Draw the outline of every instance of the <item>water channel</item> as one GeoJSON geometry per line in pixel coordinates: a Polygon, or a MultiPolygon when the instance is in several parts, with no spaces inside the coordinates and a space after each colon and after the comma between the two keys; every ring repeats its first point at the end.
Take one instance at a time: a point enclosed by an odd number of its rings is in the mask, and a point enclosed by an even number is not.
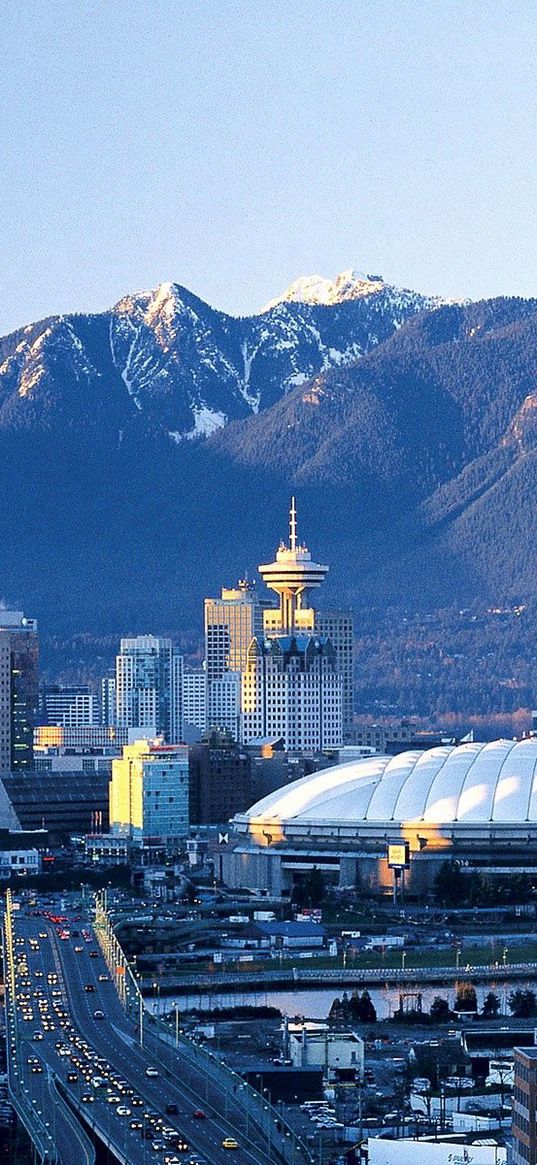
{"type": "MultiPolygon", "coordinates": [[[[269,1006],[277,1008],[288,1017],[301,1016],[308,1019],[324,1020],[327,1016],[334,999],[352,991],[352,984],[340,985],[334,984],[327,988],[307,988],[266,990],[247,992],[228,991],[205,994],[181,992],[163,997],[147,997],[145,1001],[149,1009],[161,1015],[177,1008],[180,1013],[193,1010],[210,1010],[246,1006],[269,1006]]],[[[412,1006],[412,1000],[420,991],[422,999],[422,1010],[428,1011],[435,997],[447,998],[451,1007],[455,1001],[455,989],[453,984],[412,984],[405,986],[368,987],[379,1019],[389,1019],[398,1008],[401,994],[408,996],[407,1006],[412,1006]]],[[[480,1011],[486,996],[492,990],[498,995],[501,1003],[500,1014],[510,1016],[507,1000],[512,991],[529,989],[536,990],[536,979],[496,982],[491,978],[490,982],[474,984],[480,1011]]],[[[360,993],[365,987],[361,983],[356,985],[360,993]]],[[[471,980],[471,974],[465,977],[462,973],[460,978],[471,980]]]]}

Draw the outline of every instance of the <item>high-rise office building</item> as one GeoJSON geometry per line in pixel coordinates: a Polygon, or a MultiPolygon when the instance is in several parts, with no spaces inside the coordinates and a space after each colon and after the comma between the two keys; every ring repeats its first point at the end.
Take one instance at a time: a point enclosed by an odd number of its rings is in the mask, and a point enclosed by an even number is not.
{"type": "Polygon", "coordinates": [[[37,622],[24,616],[23,612],[0,608],[0,636],[4,645],[9,645],[9,723],[6,729],[6,711],[1,712],[2,698],[0,694],[0,714],[2,721],[0,732],[4,739],[4,751],[6,732],[9,732],[9,768],[14,771],[31,770],[33,763],[33,731],[37,716],[39,700],[39,663],[37,622]]]}
{"type": "Polygon", "coordinates": [[[194,745],[189,751],[190,801],[190,824],[220,824],[224,826],[235,813],[246,810],[252,803],[251,770],[250,759],[245,749],[237,745],[232,735],[213,728],[204,733],[201,742],[194,745]]]}
{"type": "Polygon", "coordinates": [[[164,746],[159,740],[140,740],[123,748],[123,757],[113,760],[110,788],[110,828],[112,833],[127,837],[136,844],[162,844],[176,846],[189,832],[189,783],[188,748],[183,745],[164,746]]]}
{"type": "Polygon", "coordinates": [[[200,733],[205,730],[207,718],[207,682],[205,669],[183,670],[183,722],[186,740],[191,739],[188,735],[189,729],[200,733]]]}
{"type": "Polygon", "coordinates": [[[182,739],[182,685],[183,659],[177,648],[173,646],[170,639],[146,635],[121,640],[119,653],[116,658],[116,726],[144,730],[148,737],[161,735],[170,743],[176,743],[182,739]]]}
{"type": "Polygon", "coordinates": [[[8,633],[0,632],[0,773],[8,772],[10,768],[11,756],[11,654],[8,633]]]}
{"type": "Polygon", "coordinates": [[[210,687],[210,694],[208,720],[208,727],[221,729],[231,733],[236,742],[239,738],[240,721],[241,677],[243,673],[236,671],[231,671],[223,674],[221,678],[213,680],[210,687]]]}
{"type": "Polygon", "coordinates": [[[207,725],[225,728],[236,734],[240,709],[238,699],[240,688],[240,675],[246,666],[249,647],[253,637],[262,633],[263,624],[262,607],[253,585],[241,579],[236,588],[223,588],[219,599],[206,598],[205,603],[205,649],[207,684],[207,725]],[[235,705],[229,705],[234,693],[238,693],[235,705]],[[235,681],[229,678],[230,673],[234,673],[235,681]]]}
{"type": "Polygon", "coordinates": [[[113,727],[116,723],[116,679],[115,674],[103,677],[101,681],[101,714],[100,721],[102,726],[113,727]]]}
{"type": "Polygon", "coordinates": [[[209,684],[215,679],[219,679],[227,671],[241,672],[246,665],[249,645],[254,635],[261,633],[263,625],[262,618],[262,608],[253,584],[241,579],[236,588],[223,588],[219,599],[205,599],[205,644],[207,677],[209,684]]]}
{"type": "Polygon", "coordinates": [[[269,639],[265,637],[253,640],[249,652],[248,666],[242,675],[241,706],[241,739],[244,744],[256,738],[282,738],[286,751],[320,751],[338,748],[342,743],[342,707],[343,685],[342,675],[337,671],[336,655],[330,641],[316,635],[281,635],[269,639]]]}
{"type": "Polygon", "coordinates": [[[335,652],[337,671],[342,675],[342,709],[343,731],[344,737],[349,738],[353,720],[354,698],[354,632],[352,611],[348,610],[321,609],[315,610],[314,627],[315,632],[321,636],[330,640],[335,652]]]}
{"type": "Polygon", "coordinates": [[[70,686],[58,685],[44,685],[42,690],[41,709],[41,716],[44,723],[48,725],[55,725],[67,727],[79,727],[96,725],[98,721],[98,704],[96,696],[92,693],[87,685],[70,686]]]}

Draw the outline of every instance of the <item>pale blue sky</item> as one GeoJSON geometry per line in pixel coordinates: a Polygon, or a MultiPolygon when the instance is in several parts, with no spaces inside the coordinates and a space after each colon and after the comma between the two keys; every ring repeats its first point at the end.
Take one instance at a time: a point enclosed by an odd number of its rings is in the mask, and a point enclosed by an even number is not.
{"type": "Polygon", "coordinates": [[[0,333],[55,311],[103,309],[125,293],[170,279],[184,284],[216,306],[239,314],[254,310],[300,274],[334,275],[347,266],[384,275],[389,281],[427,292],[476,297],[504,293],[537,294],[537,5],[531,0],[123,0],[25,0],[3,6],[1,40],[0,333]]]}

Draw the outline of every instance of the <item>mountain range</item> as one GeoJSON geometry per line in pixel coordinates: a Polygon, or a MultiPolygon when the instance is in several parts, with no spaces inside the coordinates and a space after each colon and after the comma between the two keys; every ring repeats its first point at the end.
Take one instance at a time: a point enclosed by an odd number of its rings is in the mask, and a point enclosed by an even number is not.
{"type": "Polygon", "coordinates": [[[318,276],[301,278],[254,315],[237,319],[214,309],[178,284],[164,283],[154,291],[127,296],[107,312],[50,317],[0,339],[0,592],[38,618],[58,642],[78,632],[93,636],[149,630],[179,634],[192,649],[201,630],[203,597],[264,561],[285,533],[288,496],[295,491],[299,501],[299,532],[316,556],[331,564],[325,602],[346,602],[376,622],[388,608],[400,614],[478,604],[531,604],[537,565],[533,532],[537,490],[537,300],[504,297],[478,302],[450,302],[388,285],[379,277],[346,271],[332,281],[318,276]]]}

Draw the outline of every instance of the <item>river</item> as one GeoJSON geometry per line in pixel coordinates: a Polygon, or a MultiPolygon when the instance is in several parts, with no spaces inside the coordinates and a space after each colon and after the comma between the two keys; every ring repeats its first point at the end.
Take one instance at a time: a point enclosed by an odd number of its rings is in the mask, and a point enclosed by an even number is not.
{"type": "MultiPolygon", "coordinates": [[[[324,1020],[327,1016],[334,999],[342,996],[345,987],[334,985],[327,989],[309,988],[241,992],[231,991],[201,995],[183,992],[157,999],[146,998],[146,1005],[150,1010],[163,1014],[177,1007],[180,1013],[196,1009],[208,1010],[244,1006],[272,1006],[291,1018],[298,1015],[308,1019],[324,1020]]],[[[389,1019],[399,1006],[400,993],[415,996],[420,990],[423,1010],[428,1011],[436,995],[447,999],[452,1007],[455,1000],[454,987],[442,984],[428,985],[411,984],[406,987],[368,987],[379,1019],[389,1019]]],[[[535,980],[496,983],[492,980],[487,983],[475,984],[479,1010],[481,1010],[485,996],[492,990],[497,994],[501,1002],[501,1014],[510,1015],[507,1000],[512,990],[537,988],[535,980]]],[[[349,995],[352,989],[350,983],[346,988],[349,995]]],[[[413,1005],[410,998],[407,1006],[413,1005]]]]}

